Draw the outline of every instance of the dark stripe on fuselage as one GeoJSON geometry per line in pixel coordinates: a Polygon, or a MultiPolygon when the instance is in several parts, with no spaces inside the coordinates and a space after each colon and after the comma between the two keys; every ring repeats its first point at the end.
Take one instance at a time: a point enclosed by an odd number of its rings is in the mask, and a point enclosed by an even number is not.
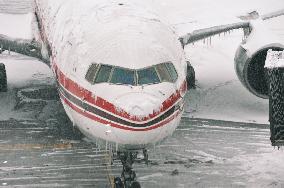
{"type": "Polygon", "coordinates": [[[62,85],[58,84],[59,86],[60,91],[63,96],[77,106],[100,117],[111,121],[117,123],[127,126],[132,127],[138,128],[140,127],[142,128],[149,127],[158,123],[164,120],[168,117],[172,115],[175,111],[175,106],[171,107],[170,109],[160,116],[155,119],[150,121],[146,123],[139,124],[130,122],[122,119],[106,112],[102,111],[101,109],[97,108],[94,106],[90,105],[82,100],[79,99],[68,92],[66,90],[62,85]]]}

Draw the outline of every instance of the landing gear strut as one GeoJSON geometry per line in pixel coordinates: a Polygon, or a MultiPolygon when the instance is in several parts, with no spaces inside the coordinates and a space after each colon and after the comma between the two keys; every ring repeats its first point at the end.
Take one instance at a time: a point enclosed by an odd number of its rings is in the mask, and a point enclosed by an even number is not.
{"type": "Polygon", "coordinates": [[[3,63],[0,63],[0,92],[7,92],[7,78],[5,66],[3,63]]]}
{"type": "MultiPolygon", "coordinates": [[[[141,188],[141,186],[139,182],[137,181],[137,177],[135,172],[132,167],[134,163],[137,158],[138,152],[136,151],[127,151],[123,152],[118,152],[118,157],[121,161],[123,166],[123,170],[121,176],[121,178],[117,177],[114,179],[115,188],[141,188]]],[[[148,164],[148,155],[147,150],[144,149],[143,152],[145,162],[148,164]]]]}

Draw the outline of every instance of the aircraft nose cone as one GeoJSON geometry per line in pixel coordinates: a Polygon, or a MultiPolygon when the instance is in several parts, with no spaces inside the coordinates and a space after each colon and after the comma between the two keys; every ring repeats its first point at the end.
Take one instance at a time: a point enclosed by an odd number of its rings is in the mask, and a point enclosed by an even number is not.
{"type": "Polygon", "coordinates": [[[162,104],[161,99],[153,95],[146,93],[130,93],[119,97],[116,99],[115,104],[118,108],[123,110],[134,116],[143,117],[147,116],[152,113],[160,110],[162,106],[162,104]]]}

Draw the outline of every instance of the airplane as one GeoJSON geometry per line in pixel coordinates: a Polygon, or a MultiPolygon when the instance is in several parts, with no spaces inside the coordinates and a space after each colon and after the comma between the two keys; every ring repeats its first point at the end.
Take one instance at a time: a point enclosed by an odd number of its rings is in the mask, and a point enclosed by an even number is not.
{"type": "MultiPolygon", "coordinates": [[[[236,73],[243,84],[252,94],[262,98],[269,98],[269,89],[267,85],[264,65],[268,49],[282,51],[284,47],[276,37],[261,37],[272,35],[261,25],[264,20],[270,19],[284,14],[283,10],[260,16],[255,13],[242,18],[240,22],[197,30],[182,36],[178,36],[171,26],[164,22],[154,13],[138,6],[127,0],[104,0],[94,1],[90,0],[78,1],[73,0],[69,1],[35,0],[34,7],[33,24],[30,25],[35,35],[30,39],[12,38],[4,35],[0,35],[1,50],[7,50],[37,58],[51,67],[56,79],[60,98],[67,115],[73,123],[82,133],[95,142],[107,143],[115,147],[117,154],[123,165],[122,177],[116,177],[114,183],[115,187],[135,188],[140,186],[132,166],[137,156],[137,152],[142,150],[146,161],[148,160],[147,148],[162,141],[173,133],[179,124],[184,108],[184,98],[187,90],[194,87],[195,75],[194,70],[185,57],[184,47],[189,44],[216,35],[236,29],[244,29],[245,38],[236,51],[235,62],[236,73]]],[[[7,91],[7,81],[5,67],[1,64],[0,69],[2,91],[7,91]]]]}

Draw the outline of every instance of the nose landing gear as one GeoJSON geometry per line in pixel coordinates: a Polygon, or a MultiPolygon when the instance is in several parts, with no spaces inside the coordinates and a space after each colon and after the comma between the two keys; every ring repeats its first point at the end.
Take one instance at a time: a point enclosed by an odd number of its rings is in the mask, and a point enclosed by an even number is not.
{"type": "MultiPolygon", "coordinates": [[[[123,152],[118,152],[118,157],[121,161],[123,166],[123,170],[121,176],[122,177],[116,177],[114,180],[115,188],[141,188],[141,186],[139,182],[137,181],[137,177],[135,172],[132,167],[134,163],[137,158],[138,152],[136,151],[127,151],[123,152]]],[[[143,152],[144,157],[144,161],[148,164],[148,155],[147,150],[144,149],[143,152]]]]}

